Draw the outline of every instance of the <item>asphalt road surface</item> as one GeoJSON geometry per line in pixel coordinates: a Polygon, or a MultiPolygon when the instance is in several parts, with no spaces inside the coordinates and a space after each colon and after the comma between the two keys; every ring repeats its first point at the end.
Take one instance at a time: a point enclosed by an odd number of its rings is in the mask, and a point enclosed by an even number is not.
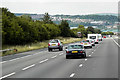
{"type": "Polygon", "coordinates": [[[96,46],[90,49],[86,49],[87,55],[87,57],[85,58],[76,58],[66,59],[65,56],[65,51],[61,51],[55,50],[52,52],[48,52],[47,49],[33,51],[25,52],[20,54],[25,54],[24,55],[17,57],[13,57],[18,55],[11,56],[3,57],[3,62],[0,63],[1,65],[2,63],[2,76],[0,79],[5,78],[118,78],[118,51],[119,47],[112,38],[106,38],[108,39],[104,39],[100,44],[96,44],[96,46]],[[27,54],[26,56],[25,53],[27,54]]]}

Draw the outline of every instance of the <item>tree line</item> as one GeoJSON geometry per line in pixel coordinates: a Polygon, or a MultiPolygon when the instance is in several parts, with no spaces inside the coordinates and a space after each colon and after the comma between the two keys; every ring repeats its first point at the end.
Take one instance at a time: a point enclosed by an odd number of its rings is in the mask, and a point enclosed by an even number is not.
{"type": "Polygon", "coordinates": [[[100,34],[105,35],[114,35],[114,33],[112,32],[103,32],[100,34]]]}
{"type": "Polygon", "coordinates": [[[28,15],[23,15],[18,17],[16,16],[12,13],[6,8],[0,8],[1,11],[2,9],[2,42],[3,44],[16,45],[23,45],[29,43],[37,42],[45,40],[48,40],[59,36],[66,37],[77,37],[77,32],[81,32],[84,38],[85,37],[86,37],[88,33],[100,33],[102,32],[98,29],[94,29],[96,28],[89,27],[86,29],[85,30],[84,26],[80,25],[79,26],[77,29],[73,29],[71,30],[67,21],[66,20],[62,20],[60,24],[57,24],[53,23],[53,22],[50,17],[48,13],[45,13],[43,18],[42,21],[36,20],[32,20],[32,18],[28,15]]]}

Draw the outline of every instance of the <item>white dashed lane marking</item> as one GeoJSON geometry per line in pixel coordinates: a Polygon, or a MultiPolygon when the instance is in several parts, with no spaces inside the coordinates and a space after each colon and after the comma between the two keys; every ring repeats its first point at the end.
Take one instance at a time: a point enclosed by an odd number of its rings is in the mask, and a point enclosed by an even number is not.
{"type": "Polygon", "coordinates": [[[32,65],[31,65],[22,69],[22,70],[26,70],[36,65],[34,64],[32,65]]]}
{"type": "Polygon", "coordinates": [[[41,61],[38,63],[43,63],[49,60],[47,59],[41,61]]]}
{"type": "Polygon", "coordinates": [[[58,54],[60,55],[64,54],[62,53],[58,54]]]}
{"type": "Polygon", "coordinates": [[[87,61],[87,59],[84,60],[87,61]]]}
{"type": "Polygon", "coordinates": [[[56,58],[58,56],[56,55],[52,57],[50,58],[56,58]]]}
{"type": "Polygon", "coordinates": [[[0,78],[0,80],[4,78],[10,77],[11,76],[15,74],[15,72],[14,72],[12,73],[11,73],[0,78]]]}
{"type": "Polygon", "coordinates": [[[90,54],[89,56],[91,56],[90,54]]]}
{"type": "Polygon", "coordinates": [[[70,76],[70,78],[74,77],[75,73],[72,73],[70,76]]]}
{"type": "Polygon", "coordinates": [[[84,64],[80,64],[79,67],[82,67],[83,65],[84,64]]]}

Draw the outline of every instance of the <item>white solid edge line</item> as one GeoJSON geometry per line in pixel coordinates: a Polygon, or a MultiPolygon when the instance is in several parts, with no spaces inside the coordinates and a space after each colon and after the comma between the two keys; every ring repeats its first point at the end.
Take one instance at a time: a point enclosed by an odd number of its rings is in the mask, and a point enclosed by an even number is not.
{"type": "Polygon", "coordinates": [[[16,58],[11,60],[6,61],[6,62],[11,61],[13,61],[21,58],[16,58]]]}
{"type": "Polygon", "coordinates": [[[2,61],[1,63],[0,61],[1,64],[6,62],[8,61],[2,61]]]}
{"type": "Polygon", "coordinates": [[[31,65],[22,69],[23,70],[29,69],[30,68],[36,65],[34,64],[31,65]]]}
{"type": "Polygon", "coordinates": [[[118,45],[119,48],[120,46],[113,38],[112,38],[114,42],[118,45]]]}
{"type": "Polygon", "coordinates": [[[80,64],[79,67],[82,67],[83,65],[84,64],[80,64]]]}
{"type": "Polygon", "coordinates": [[[50,58],[56,58],[58,56],[56,55],[52,57],[50,58]]]}
{"type": "Polygon", "coordinates": [[[28,57],[33,55],[26,55],[28,56],[21,57],[19,58],[23,58],[28,57]]]}
{"type": "Polygon", "coordinates": [[[15,72],[11,73],[0,78],[0,80],[7,77],[11,76],[15,74],[15,72]]]}
{"type": "MultiPolygon", "coordinates": [[[[22,57],[13,59],[6,61],[0,63],[5,63],[5,62],[17,60],[23,58],[28,57],[33,55],[29,55],[22,57]]],[[[34,56],[36,54],[43,53],[41,52],[37,52],[39,53],[35,53],[34,56]]]]}
{"type": "Polygon", "coordinates": [[[74,76],[76,74],[74,73],[73,72],[70,76],[70,78],[74,76]]]}
{"type": "Polygon", "coordinates": [[[46,59],[41,61],[38,63],[42,63],[48,61],[48,59],[46,59]]]}

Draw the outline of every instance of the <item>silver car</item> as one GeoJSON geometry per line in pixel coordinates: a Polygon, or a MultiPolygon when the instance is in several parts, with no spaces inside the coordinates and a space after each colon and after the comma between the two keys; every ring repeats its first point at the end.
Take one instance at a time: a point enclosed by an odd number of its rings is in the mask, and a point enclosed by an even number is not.
{"type": "Polygon", "coordinates": [[[59,51],[62,51],[63,50],[63,46],[61,41],[58,39],[52,39],[54,40],[50,40],[48,44],[48,51],[52,51],[54,49],[59,49],[59,51]]]}
{"type": "Polygon", "coordinates": [[[95,40],[93,39],[86,39],[90,41],[89,42],[93,45],[91,46],[95,46],[95,40]]]}
{"type": "Polygon", "coordinates": [[[83,40],[82,42],[81,40],[81,45],[85,46],[83,47],[85,48],[89,47],[92,48],[92,45],[90,41],[88,40],[83,40]]]}

